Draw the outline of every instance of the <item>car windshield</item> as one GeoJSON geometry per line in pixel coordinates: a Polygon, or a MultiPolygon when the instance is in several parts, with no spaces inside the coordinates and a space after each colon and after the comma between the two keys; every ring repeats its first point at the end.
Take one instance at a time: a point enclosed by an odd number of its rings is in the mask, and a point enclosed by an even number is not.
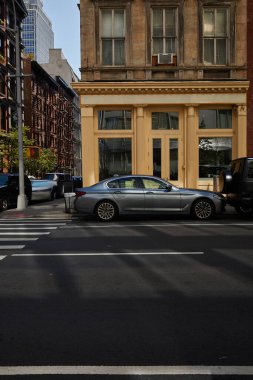
{"type": "Polygon", "coordinates": [[[0,178],[0,186],[2,186],[7,185],[8,181],[8,176],[4,175],[1,175],[0,178]]]}
{"type": "Polygon", "coordinates": [[[53,174],[46,174],[44,175],[44,179],[50,180],[54,180],[56,176],[54,175],[56,174],[51,173],[53,174]]]}

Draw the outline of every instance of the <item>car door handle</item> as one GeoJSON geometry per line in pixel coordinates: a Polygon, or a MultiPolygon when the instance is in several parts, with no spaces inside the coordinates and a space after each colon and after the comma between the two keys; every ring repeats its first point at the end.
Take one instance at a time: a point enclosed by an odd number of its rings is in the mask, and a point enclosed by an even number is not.
{"type": "Polygon", "coordinates": [[[121,191],[115,191],[114,194],[121,194],[121,191]]]}

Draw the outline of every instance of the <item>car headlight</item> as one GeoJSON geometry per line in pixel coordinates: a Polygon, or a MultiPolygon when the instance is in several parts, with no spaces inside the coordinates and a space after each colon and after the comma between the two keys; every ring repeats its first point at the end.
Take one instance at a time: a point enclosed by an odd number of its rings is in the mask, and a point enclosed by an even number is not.
{"type": "Polygon", "coordinates": [[[224,200],[225,199],[223,195],[219,194],[214,194],[213,197],[220,200],[224,200]]]}

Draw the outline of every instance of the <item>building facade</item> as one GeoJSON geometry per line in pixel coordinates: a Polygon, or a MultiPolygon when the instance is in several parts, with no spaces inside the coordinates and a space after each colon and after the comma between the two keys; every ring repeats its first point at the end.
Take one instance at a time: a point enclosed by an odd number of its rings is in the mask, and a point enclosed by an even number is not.
{"type": "MultiPolygon", "coordinates": [[[[0,133],[5,132],[10,132],[12,128],[17,128],[17,104],[16,77],[17,73],[16,66],[17,58],[21,60],[21,56],[16,58],[16,34],[14,31],[16,25],[20,35],[20,26],[22,21],[27,14],[23,0],[14,0],[15,8],[13,10],[13,2],[8,0],[0,0],[0,121],[0,133]]],[[[3,169],[2,160],[9,159],[0,155],[0,172],[3,169]]],[[[22,50],[22,45],[20,42],[20,53],[22,50]]]]}
{"type": "Polygon", "coordinates": [[[29,138],[33,139],[35,147],[44,148],[50,148],[55,154],[57,158],[56,171],[65,172],[74,175],[74,158],[73,139],[75,103],[76,94],[69,85],[59,76],[52,78],[36,61],[26,58],[24,61],[25,87],[24,110],[24,118],[25,124],[30,130],[29,138]]]}
{"type": "MultiPolygon", "coordinates": [[[[61,49],[49,49],[49,62],[41,65],[49,75],[55,78],[59,76],[70,86],[71,83],[80,81],[69,64],[67,60],[64,56],[61,49]]],[[[73,99],[73,153],[74,151],[73,175],[80,176],[82,175],[82,167],[81,144],[81,122],[80,113],[79,96],[75,91],[75,95],[73,99]]]]}
{"type": "Polygon", "coordinates": [[[50,20],[45,13],[43,9],[43,0],[24,0],[28,12],[28,16],[24,19],[22,27],[22,37],[23,43],[25,47],[24,52],[30,56],[39,63],[44,63],[49,61],[49,49],[54,47],[54,34],[52,28],[52,24],[50,20]]]}
{"type": "Polygon", "coordinates": [[[247,155],[247,91],[249,84],[247,80],[247,0],[228,0],[224,1],[210,0],[136,0],[117,3],[111,0],[80,0],[81,39],[81,82],[73,84],[74,89],[79,92],[81,104],[83,174],[85,186],[112,175],[126,173],[153,174],[169,180],[176,185],[209,189],[213,188],[213,176],[228,165],[231,159],[247,155]]]}

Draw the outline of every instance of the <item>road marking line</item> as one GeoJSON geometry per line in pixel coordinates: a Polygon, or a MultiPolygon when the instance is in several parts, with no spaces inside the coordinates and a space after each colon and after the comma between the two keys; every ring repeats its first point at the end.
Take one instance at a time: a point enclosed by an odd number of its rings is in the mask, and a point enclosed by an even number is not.
{"type": "Polygon", "coordinates": [[[80,225],[68,225],[61,227],[62,229],[77,228],[117,228],[138,227],[173,227],[188,226],[192,227],[197,226],[201,226],[205,227],[214,226],[222,227],[235,226],[253,226],[253,223],[241,223],[225,224],[221,224],[215,223],[217,224],[197,223],[186,223],[170,224],[166,223],[168,224],[130,224],[114,225],[110,224],[106,225],[84,225],[86,224],[80,225]]]}
{"type": "MultiPolygon", "coordinates": [[[[55,230],[58,228],[56,227],[35,227],[29,226],[25,226],[23,227],[17,227],[16,226],[15,231],[18,230],[37,230],[35,229],[44,230],[55,230]]],[[[13,227],[1,227],[0,225],[0,231],[11,230],[13,230],[13,227]]]]}
{"type": "Polygon", "coordinates": [[[205,253],[203,252],[181,252],[177,251],[179,252],[101,252],[97,253],[93,252],[77,253],[70,253],[72,252],[67,253],[61,252],[63,253],[30,253],[14,254],[11,256],[19,256],[17,257],[26,256],[117,256],[130,255],[128,256],[135,255],[202,255],[205,253]]]}
{"type": "Polygon", "coordinates": [[[253,366],[0,366],[0,376],[27,375],[253,375],[253,366]]]}
{"type": "Polygon", "coordinates": [[[0,260],[2,260],[7,256],[0,256],[0,260]]]}
{"type": "Polygon", "coordinates": [[[16,232],[1,232],[1,236],[6,236],[15,235],[13,236],[20,235],[48,235],[51,233],[49,232],[26,232],[28,231],[22,232],[18,232],[14,231],[16,232]]]}
{"type": "MultiPolygon", "coordinates": [[[[30,223],[4,223],[4,226],[64,226],[67,224],[65,223],[34,223],[28,222],[30,223]]],[[[1,227],[1,219],[0,221],[0,229],[1,227]]]]}
{"type": "Polygon", "coordinates": [[[39,239],[37,238],[22,238],[12,237],[11,239],[9,238],[0,238],[0,241],[11,241],[9,240],[16,241],[36,241],[39,239]]]}
{"type": "Polygon", "coordinates": [[[1,246],[0,244],[0,250],[7,249],[5,250],[18,249],[22,249],[26,246],[24,245],[5,245],[1,246]]]}

